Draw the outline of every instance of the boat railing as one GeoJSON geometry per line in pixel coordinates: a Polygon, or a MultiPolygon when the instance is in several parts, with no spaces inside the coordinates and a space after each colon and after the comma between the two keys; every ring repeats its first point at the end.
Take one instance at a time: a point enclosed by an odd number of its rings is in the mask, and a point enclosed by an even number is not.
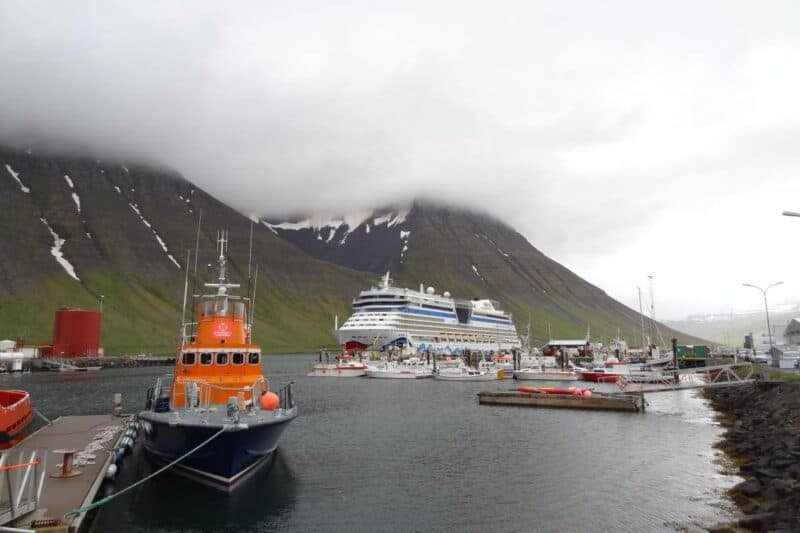
{"type": "Polygon", "coordinates": [[[2,452],[0,456],[0,525],[4,525],[19,517],[32,512],[37,508],[47,470],[47,450],[28,450],[19,448],[2,452]]]}
{"type": "Polygon", "coordinates": [[[182,407],[208,409],[213,404],[213,392],[218,391],[227,392],[241,398],[245,408],[247,402],[252,402],[252,406],[257,406],[256,398],[268,390],[268,382],[264,376],[258,376],[250,386],[238,387],[227,387],[215,384],[202,380],[181,380],[182,387],[174,387],[171,407],[182,407]],[[249,398],[245,397],[249,394],[249,398]]]}

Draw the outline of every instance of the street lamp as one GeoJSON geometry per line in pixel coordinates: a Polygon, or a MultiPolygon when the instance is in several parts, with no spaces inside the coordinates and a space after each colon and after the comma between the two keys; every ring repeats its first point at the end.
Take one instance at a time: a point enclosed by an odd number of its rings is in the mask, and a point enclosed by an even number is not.
{"type": "Polygon", "coordinates": [[[763,295],[764,299],[766,318],[768,330],[768,337],[770,348],[770,356],[773,357],[773,349],[772,332],[769,317],[768,307],[767,300],[767,291],[771,288],[780,285],[784,282],[780,281],[769,285],[765,288],[758,287],[758,286],[746,283],[743,283],[743,287],[744,286],[755,288],[761,291],[763,295]]]}

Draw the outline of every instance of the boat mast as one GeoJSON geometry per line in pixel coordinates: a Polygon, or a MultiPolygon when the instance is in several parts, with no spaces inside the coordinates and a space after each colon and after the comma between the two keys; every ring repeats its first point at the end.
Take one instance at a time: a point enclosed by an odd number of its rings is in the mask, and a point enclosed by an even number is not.
{"type": "MultiPolygon", "coordinates": [[[[199,208],[199,214],[196,235],[194,264],[193,281],[192,298],[196,298],[197,286],[197,274],[199,250],[199,242],[202,218],[202,208],[199,208]]],[[[193,300],[191,307],[191,324],[193,324],[190,336],[194,336],[195,312],[196,307],[193,300]]],[[[188,262],[187,264],[187,274],[188,272],[188,262]]]]}
{"type": "Polygon", "coordinates": [[[188,291],[188,286],[189,266],[191,254],[191,250],[187,250],[187,260],[185,264],[186,266],[183,300],[181,323],[181,328],[180,332],[181,338],[181,349],[182,351],[185,344],[186,332],[186,323],[185,321],[188,291]]]}
{"type": "Polygon", "coordinates": [[[637,286],[639,304],[640,318],[641,323],[642,341],[641,348],[644,349],[645,345],[644,319],[642,307],[641,292],[641,287],[637,286]]]}

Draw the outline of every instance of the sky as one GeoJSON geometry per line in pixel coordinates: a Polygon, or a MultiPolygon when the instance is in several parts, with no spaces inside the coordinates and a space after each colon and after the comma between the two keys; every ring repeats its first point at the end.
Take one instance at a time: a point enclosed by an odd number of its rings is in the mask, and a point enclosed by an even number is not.
{"type": "Polygon", "coordinates": [[[782,210],[800,210],[800,2],[739,2],[543,1],[505,2],[313,2],[54,2],[5,0],[0,10],[0,142],[144,160],[169,166],[243,212],[278,217],[309,213],[340,214],[420,197],[486,210],[514,227],[539,249],[626,304],[638,308],[636,286],[648,296],[647,275],[653,275],[657,317],[677,319],[692,314],[760,308],[762,294],[741,284],[785,283],[769,291],[770,302],[800,302],[800,218],[781,217],[782,210]]]}

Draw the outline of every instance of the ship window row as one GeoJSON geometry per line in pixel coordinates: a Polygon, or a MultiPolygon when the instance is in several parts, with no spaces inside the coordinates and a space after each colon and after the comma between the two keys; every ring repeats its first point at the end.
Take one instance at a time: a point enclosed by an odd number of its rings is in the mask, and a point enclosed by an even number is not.
{"type": "MultiPolygon", "coordinates": [[[[212,365],[215,360],[217,365],[222,366],[231,363],[238,366],[246,363],[252,365],[260,365],[260,352],[254,352],[245,353],[241,352],[235,352],[231,354],[224,352],[210,353],[212,352],[201,352],[199,355],[199,364],[205,366],[212,365]]],[[[193,352],[184,352],[182,355],[182,365],[194,365],[197,361],[197,354],[193,352]]]]}

